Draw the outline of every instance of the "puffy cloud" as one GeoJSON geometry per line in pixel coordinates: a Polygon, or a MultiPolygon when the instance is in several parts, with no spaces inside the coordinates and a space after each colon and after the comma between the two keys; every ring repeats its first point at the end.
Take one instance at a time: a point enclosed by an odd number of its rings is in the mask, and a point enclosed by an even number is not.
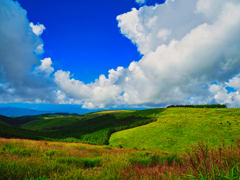
{"type": "Polygon", "coordinates": [[[212,95],[216,101],[216,102],[221,103],[227,104],[229,108],[230,107],[239,107],[240,105],[240,88],[239,81],[240,83],[240,78],[239,74],[232,78],[227,82],[222,83],[218,84],[215,84],[211,85],[209,89],[212,94],[212,95]],[[235,91],[229,92],[227,91],[226,87],[230,87],[234,88],[235,91]]]}
{"type": "Polygon", "coordinates": [[[77,100],[73,98],[68,98],[65,93],[64,94],[61,90],[57,90],[56,93],[57,98],[59,102],[59,104],[76,104],[81,105],[84,103],[80,100],[77,100]]]}
{"type": "Polygon", "coordinates": [[[153,6],[143,6],[138,10],[134,8],[131,11],[118,16],[117,17],[118,25],[122,34],[123,34],[128,38],[135,44],[138,46],[138,50],[141,54],[145,54],[151,51],[155,51],[157,47],[163,44],[169,44],[173,40],[181,40],[188,33],[193,29],[204,22],[202,16],[198,13],[196,15],[196,1],[184,0],[179,1],[168,1],[167,3],[153,6]],[[168,37],[166,42],[165,38],[157,38],[159,33],[164,37],[168,37]],[[155,22],[150,24],[152,25],[150,27],[148,22],[155,22]]]}
{"type": "Polygon", "coordinates": [[[114,69],[109,70],[109,75],[107,79],[104,75],[100,75],[99,79],[96,80],[95,83],[85,84],[81,81],[70,78],[70,72],[66,72],[61,70],[58,71],[54,74],[55,80],[61,90],[71,98],[81,100],[83,101],[83,108],[93,109],[96,108],[103,108],[116,104],[120,104],[121,98],[120,94],[121,94],[123,90],[122,89],[119,85],[115,85],[121,83],[122,79],[120,78],[123,73],[124,69],[122,67],[118,67],[117,71],[113,70],[114,69]]]}
{"type": "Polygon", "coordinates": [[[43,24],[39,24],[39,23],[35,25],[34,25],[31,21],[30,26],[35,34],[38,36],[40,36],[46,28],[45,27],[43,24]]]}
{"type": "Polygon", "coordinates": [[[42,60],[39,61],[41,61],[41,65],[35,68],[35,69],[34,73],[37,74],[43,74],[47,77],[55,70],[53,69],[55,68],[51,67],[52,63],[51,58],[46,58],[42,60]]]}
{"type": "Polygon", "coordinates": [[[23,9],[17,1],[9,0],[1,0],[0,3],[0,68],[0,102],[49,102],[56,103],[56,98],[54,93],[56,86],[51,79],[47,79],[43,77],[34,75],[32,71],[33,66],[37,66],[41,64],[35,51],[43,51],[42,47],[43,43],[41,38],[39,36],[44,29],[44,25],[36,25],[30,24],[26,16],[27,12],[23,9]]]}
{"type": "Polygon", "coordinates": [[[107,79],[103,74],[94,83],[86,84],[80,81],[70,78],[70,72],[58,71],[55,75],[55,80],[64,93],[74,98],[80,99],[84,101],[83,107],[90,108],[99,108],[111,106],[114,104],[123,104],[135,106],[164,106],[168,104],[189,103],[199,103],[224,102],[233,103],[233,101],[224,101],[232,95],[237,100],[237,92],[229,93],[222,87],[211,85],[211,82],[217,82],[221,84],[235,75],[239,73],[240,57],[240,2],[237,0],[221,1],[213,0],[185,0],[177,1],[169,0],[164,4],[152,6],[143,6],[138,10],[134,8],[130,11],[117,17],[118,25],[122,34],[131,40],[137,47],[139,52],[143,55],[142,59],[137,62],[131,62],[128,68],[110,72],[107,79]],[[111,76],[115,77],[115,81],[111,76]]]}

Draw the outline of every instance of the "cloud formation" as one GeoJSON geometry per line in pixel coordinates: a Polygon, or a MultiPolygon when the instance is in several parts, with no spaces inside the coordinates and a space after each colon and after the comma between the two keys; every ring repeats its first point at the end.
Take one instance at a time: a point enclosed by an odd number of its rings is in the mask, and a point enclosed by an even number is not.
{"type": "Polygon", "coordinates": [[[39,61],[41,61],[41,65],[36,67],[34,73],[38,75],[42,74],[43,76],[48,77],[49,77],[49,76],[54,70],[54,69],[52,66],[51,68],[52,62],[51,58],[46,58],[42,60],[39,61]]]}
{"type": "Polygon", "coordinates": [[[30,24],[30,28],[31,27],[33,32],[38,36],[40,36],[46,28],[45,27],[43,24],[39,24],[39,23],[35,25],[31,22],[30,24]]]}
{"type": "Polygon", "coordinates": [[[239,72],[240,58],[240,2],[237,0],[191,0],[169,1],[164,4],[152,6],[144,6],[138,9],[133,8],[131,11],[117,17],[118,25],[122,34],[131,40],[137,47],[139,52],[143,55],[142,59],[137,62],[130,63],[129,67],[125,69],[119,67],[116,71],[110,69],[108,79],[103,74],[94,83],[86,84],[70,77],[70,72],[59,71],[55,73],[55,81],[66,95],[83,100],[83,107],[88,108],[99,108],[112,106],[114,104],[121,104],[139,106],[163,106],[170,104],[211,102],[215,101],[221,103],[226,101],[221,99],[220,96],[224,99],[228,98],[229,94],[224,90],[212,91],[213,87],[212,82],[217,82],[222,85],[227,80],[231,78],[239,72]]]}
{"type": "MultiPolygon", "coordinates": [[[[102,75],[93,83],[85,84],[81,81],[74,78],[69,71],[58,70],[54,72],[51,58],[39,59],[39,55],[44,52],[41,35],[45,29],[44,25],[40,24],[35,25],[29,22],[26,16],[26,11],[22,9],[18,2],[10,0],[1,0],[0,6],[0,102],[46,102],[64,104],[78,104],[85,108],[91,109],[121,106],[136,106],[163,107],[169,104],[227,103],[231,107],[240,107],[240,77],[239,73],[240,59],[240,0],[169,0],[164,4],[152,6],[143,6],[138,9],[134,8],[129,12],[117,16],[118,25],[121,33],[135,44],[139,53],[143,55],[140,60],[131,62],[127,68],[120,67],[109,70],[108,76],[102,75]],[[235,88],[234,92],[228,92],[227,87],[235,88]]],[[[139,3],[145,3],[145,0],[135,0],[139,3]]]]}
{"type": "MultiPolygon", "coordinates": [[[[49,102],[56,103],[55,90],[55,84],[49,79],[39,76],[33,75],[32,70],[33,66],[39,66],[41,63],[37,55],[43,53],[43,43],[41,38],[39,37],[45,28],[44,26],[39,24],[35,25],[29,22],[26,15],[27,13],[20,5],[17,1],[7,0],[1,0],[0,3],[0,69],[0,102],[49,102]]],[[[38,69],[45,68],[44,63],[38,69]]],[[[48,69],[48,74],[50,71],[52,69],[48,69]]]]}
{"type": "Polygon", "coordinates": [[[94,83],[86,84],[78,80],[76,80],[72,78],[70,78],[70,72],[66,72],[61,70],[58,71],[54,74],[55,80],[59,87],[64,93],[68,95],[69,98],[74,98],[82,101],[83,107],[88,109],[103,108],[113,106],[116,104],[120,105],[121,95],[119,95],[123,92],[123,88],[117,84],[125,80],[121,79],[125,71],[123,67],[118,67],[116,71],[112,69],[109,72],[108,78],[105,77],[105,75],[100,75],[99,79],[97,79],[94,83]]]}

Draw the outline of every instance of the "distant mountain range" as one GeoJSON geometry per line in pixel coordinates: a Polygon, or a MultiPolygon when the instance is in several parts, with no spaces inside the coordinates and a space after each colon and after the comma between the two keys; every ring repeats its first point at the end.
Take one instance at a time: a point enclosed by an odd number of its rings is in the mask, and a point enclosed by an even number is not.
{"type": "Polygon", "coordinates": [[[14,107],[0,107],[0,115],[1,115],[9,117],[13,117],[26,116],[30,115],[31,116],[42,114],[51,113],[55,113],[51,111],[50,111],[33,110],[33,109],[18,108],[14,107]]]}

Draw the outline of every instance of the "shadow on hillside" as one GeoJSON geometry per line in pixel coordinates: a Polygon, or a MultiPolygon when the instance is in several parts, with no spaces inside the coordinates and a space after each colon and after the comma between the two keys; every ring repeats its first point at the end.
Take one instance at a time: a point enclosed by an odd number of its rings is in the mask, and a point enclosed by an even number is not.
{"type": "MultiPolygon", "coordinates": [[[[62,142],[74,142],[78,143],[79,142],[91,144],[96,144],[100,145],[109,144],[109,141],[111,134],[119,131],[128,129],[148,124],[157,120],[157,117],[166,109],[149,109],[145,110],[140,110],[135,112],[127,113],[121,113],[101,114],[96,117],[88,116],[77,122],[67,126],[62,126],[61,129],[53,132],[42,132],[26,130],[10,126],[6,126],[2,124],[0,126],[0,136],[7,138],[21,138],[39,140],[64,141],[62,142]]],[[[31,120],[27,118],[23,120],[31,120]]]]}
{"type": "Polygon", "coordinates": [[[166,109],[149,109],[147,110],[143,110],[132,113],[128,113],[124,114],[124,113],[120,115],[116,113],[103,115],[89,119],[85,119],[68,126],[58,131],[57,131],[63,138],[70,137],[76,138],[81,140],[84,142],[88,143],[93,142],[96,144],[108,144],[111,134],[119,131],[128,129],[148,124],[157,120],[157,115],[159,115],[166,109]]]}

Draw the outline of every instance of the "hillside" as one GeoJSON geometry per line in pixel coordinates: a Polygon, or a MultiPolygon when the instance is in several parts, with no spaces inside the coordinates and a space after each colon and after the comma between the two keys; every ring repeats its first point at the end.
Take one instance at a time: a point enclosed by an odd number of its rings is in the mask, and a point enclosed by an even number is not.
{"type": "Polygon", "coordinates": [[[9,126],[10,125],[1,124],[0,122],[0,137],[9,138],[14,138],[29,139],[40,140],[45,138],[43,137],[50,135],[50,134],[38,132],[30,131],[31,130],[26,130],[15,127],[9,126]]]}
{"type": "MultiPolygon", "coordinates": [[[[13,118],[0,115],[0,122],[4,124],[7,124],[12,126],[19,127],[24,124],[28,123],[35,120],[42,120],[54,118],[63,117],[70,117],[79,116],[78,114],[74,113],[46,113],[48,114],[44,114],[32,116],[27,116],[17,117],[13,118]]],[[[29,129],[31,129],[30,127],[29,129]]]]}
{"type": "Polygon", "coordinates": [[[129,110],[119,111],[105,111],[85,114],[80,116],[60,117],[41,117],[41,119],[24,124],[21,127],[29,130],[28,131],[21,129],[10,129],[13,127],[3,128],[0,131],[4,131],[0,137],[11,137],[33,139],[41,139],[54,141],[71,142],[78,142],[101,145],[110,143],[111,146],[116,147],[145,149],[149,149],[166,152],[183,151],[192,144],[202,140],[207,141],[214,146],[221,144],[221,136],[225,139],[226,143],[229,144],[240,135],[239,127],[240,123],[240,109],[195,108],[170,108],[166,109],[129,110]],[[29,131],[33,129],[38,131],[29,131]]]}
{"type": "Polygon", "coordinates": [[[0,123],[7,125],[14,125],[18,123],[18,121],[12,118],[1,115],[0,116],[0,123]]]}
{"type": "Polygon", "coordinates": [[[139,126],[150,123],[156,120],[154,114],[159,113],[163,111],[163,109],[147,109],[149,110],[133,111],[128,110],[124,111],[106,111],[88,114],[83,115],[80,121],[79,121],[63,128],[56,132],[68,137],[72,137],[82,140],[80,141],[86,143],[101,144],[108,144],[109,139],[112,133],[123,130],[139,126]]]}
{"type": "Polygon", "coordinates": [[[29,120],[30,118],[35,119],[22,125],[21,124],[21,128],[31,130],[48,131],[50,131],[60,129],[68,125],[70,125],[80,120],[81,120],[81,116],[76,116],[56,117],[58,116],[54,117],[49,116],[47,117],[38,117],[34,118],[30,116],[31,117],[25,117],[25,120],[29,120]]]}
{"type": "Polygon", "coordinates": [[[196,143],[201,140],[208,141],[209,139],[209,143],[213,145],[219,145],[221,141],[221,137],[223,137],[227,144],[232,143],[236,137],[240,137],[240,109],[222,109],[192,108],[169,108],[164,110],[161,114],[156,115],[157,121],[149,124],[134,128],[114,133],[110,139],[110,145],[116,147],[121,146],[124,148],[136,148],[157,150],[164,151],[168,152],[181,151],[188,147],[193,143],[196,143]]]}
{"type": "MultiPolygon", "coordinates": [[[[4,137],[11,137],[22,138],[23,134],[28,139],[42,139],[55,141],[72,142],[80,142],[92,144],[108,144],[111,134],[118,131],[131,128],[150,123],[151,122],[156,121],[154,114],[159,113],[164,109],[151,109],[139,111],[131,110],[105,111],[85,114],[81,116],[67,117],[42,117],[38,116],[39,120],[32,121],[21,125],[21,128],[28,129],[27,134],[22,132],[23,129],[19,129],[11,130],[12,127],[10,127],[6,130],[2,129],[0,132],[4,130],[3,135],[7,133],[7,136],[1,136],[4,137]],[[29,131],[31,130],[38,130],[36,131],[29,131]]],[[[27,118],[33,118],[32,116],[27,118]]]]}
{"type": "Polygon", "coordinates": [[[38,125],[39,124],[43,124],[47,121],[51,121],[47,119],[51,119],[52,120],[58,118],[62,118],[71,117],[80,116],[79,114],[73,113],[48,113],[46,114],[42,114],[33,116],[29,116],[15,117],[14,119],[18,121],[18,125],[17,123],[16,126],[20,126],[25,129],[34,130],[39,130],[38,125]],[[32,126],[31,123],[33,121],[35,121],[35,124],[34,122],[32,126]],[[33,126],[35,128],[30,128],[33,126]],[[26,128],[24,125],[26,124],[26,128]],[[29,125],[27,124],[30,123],[29,125]],[[22,124],[23,126],[21,126],[22,124]],[[40,120],[42,121],[39,121],[40,120]]]}

